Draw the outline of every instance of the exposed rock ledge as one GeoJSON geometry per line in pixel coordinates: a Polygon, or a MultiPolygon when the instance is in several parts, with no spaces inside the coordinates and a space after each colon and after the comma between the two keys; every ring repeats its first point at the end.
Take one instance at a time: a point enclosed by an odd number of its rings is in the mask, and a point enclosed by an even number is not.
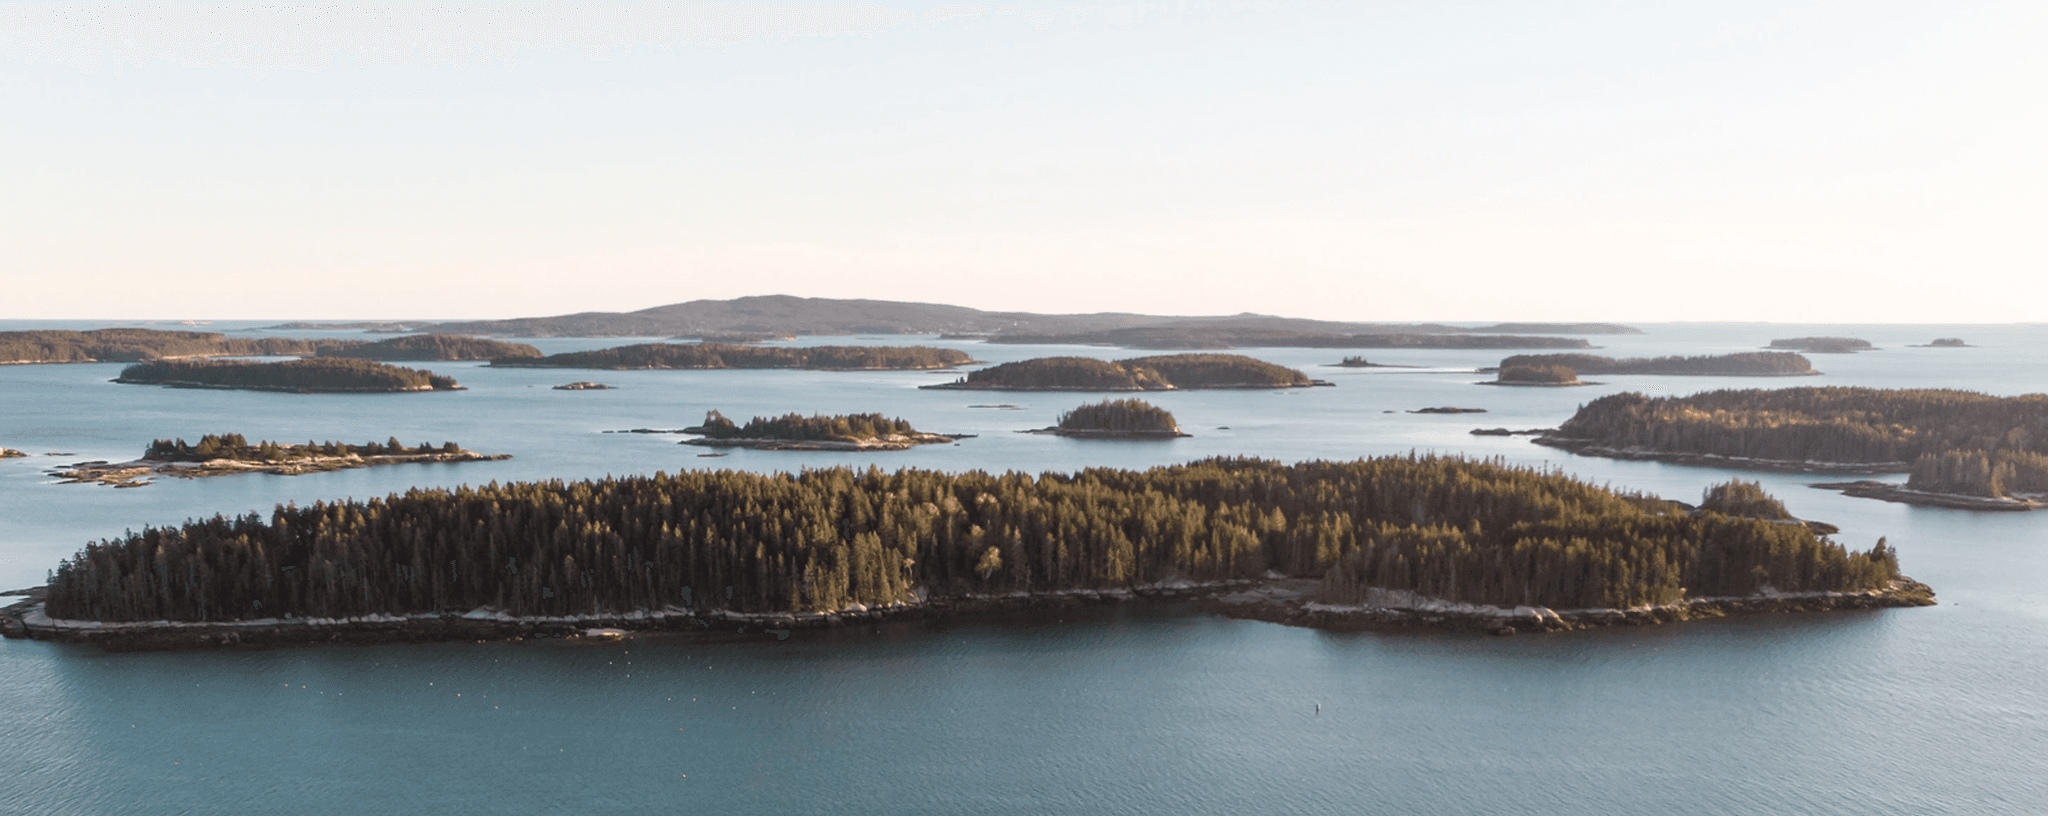
{"type": "Polygon", "coordinates": [[[1350,605],[1325,604],[1313,600],[1319,582],[1309,578],[1272,581],[1241,591],[1216,595],[1203,604],[1206,609],[1231,617],[1335,631],[1422,629],[1479,632],[1502,635],[1615,626],[1649,625],[1743,614],[1821,611],[1935,605],[1933,589],[1909,579],[1901,579],[1885,589],[1860,592],[1817,592],[1783,593],[1768,590],[1755,596],[1695,598],[1664,606],[1556,610],[1537,606],[1503,607],[1450,601],[1397,590],[1370,589],[1365,603],[1350,605]]]}

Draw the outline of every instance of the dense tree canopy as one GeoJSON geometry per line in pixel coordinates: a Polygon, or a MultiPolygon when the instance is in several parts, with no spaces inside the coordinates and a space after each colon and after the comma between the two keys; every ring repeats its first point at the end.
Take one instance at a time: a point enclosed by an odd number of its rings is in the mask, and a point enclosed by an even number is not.
{"type": "Polygon", "coordinates": [[[1788,349],[1820,353],[1845,353],[1875,349],[1871,343],[1863,339],[1843,337],[1802,337],[1797,338],[1773,339],[1768,347],[1775,349],[1788,349]]]}
{"type": "Polygon", "coordinates": [[[1141,400],[1121,399],[1080,406],[1061,415],[1057,424],[1058,430],[1072,432],[1103,432],[1135,434],[1179,435],[1180,429],[1171,413],[1141,400]]]}
{"type": "Polygon", "coordinates": [[[535,347],[527,344],[455,335],[421,334],[402,336],[354,347],[320,349],[319,356],[353,358],[386,361],[460,361],[523,358],[539,358],[543,354],[535,347]]]}
{"type": "Polygon", "coordinates": [[[1579,383],[1578,373],[1568,366],[1520,363],[1522,364],[1503,365],[1498,372],[1497,381],[1505,383],[1526,383],[1550,385],[1579,383]]]}
{"type": "Polygon", "coordinates": [[[1570,368],[1578,374],[1707,375],[1740,375],[1769,376],[1814,374],[1810,361],[1795,352],[1744,352],[1723,355],[1671,356],[1652,358],[1618,358],[1588,354],[1515,355],[1502,360],[1500,367],[1556,365],[1570,368]]]}
{"type": "Polygon", "coordinates": [[[1610,448],[1686,454],[1706,454],[1787,461],[1888,466],[1913,473],[1908,485],[1917,490],[1991,496],[2048,489],[2048,394],[2000,397],[1959,390],[1826,387],[1818,388],[1716,390],[1686,397],[1648,397],[1634,392],[1605,396],[1584,406],[1558,429],[1557,436],[1610,448]]]}
{"type": "Polygon", "coordinates": [[[450,390],[459,387],[453,379],[430,372],[366,360],[343,358],[313,358],[270,363],[229,360],[163,360],[127,366],[116,382],[146,384],[188,385],[265,390],[310,391],[395,391],[450,390]]]}
{"type": "Polygon", "coordinates": [[[1890,552],[1852,553],[1805,527],[1684,509],[1675,503],[1602,489],[1559,474],[1455,458],[1412,456],[1289,465],[1254,459],[1214,459],[1142,471],[1099,469],[1041,475],[828,469],[770,475],[731,471],[410,491],[376,500],[279,507],[268,516],[202,519],[92,544],[53,572],[48,609],[55,617],[104,620],[224,620],[286,615],[334,617],[379,613],[460,612],[487,606],[523,616],[686,608],[761,612],[829,610],[907,600],[919,589],[936,595],[1136,586],[1176,579],[1253,578],[1271,571],[1329,578],[1341,586],[1378,586],[1473,602],[1578,608],[1666,602],[1690,595],[1745,595],[1766,584],[1785,591],[1876,589],[1898,575],[1890,552]]]}

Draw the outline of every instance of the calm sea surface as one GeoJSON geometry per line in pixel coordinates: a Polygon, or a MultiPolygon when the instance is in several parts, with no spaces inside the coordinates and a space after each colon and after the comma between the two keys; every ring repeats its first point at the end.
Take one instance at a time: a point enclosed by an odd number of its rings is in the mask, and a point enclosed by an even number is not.
{"type": "MultiPolygon", "coordinates": [[[[545,642],[138,654],[14,640],[0,642],[0,814],[787,813],[2048,814],[2048,513],[1997,514],[1910,507],[1809,489],[1798,475],[1739,474],[1762,481],[1799,516],[1833,522],[1856,549],[1888,536],[1908,574],[1937,588],[1940,607],[1518,637],[1332,634],[1146,606],[1104,607],[1039,617],[896,624],[713,645],[649,639],[600,646],[545,642]]],[[[1575,457],[1514,438],[1469,436],[1473,427],[1551,428],[1599,394],[1814,385],[1963,388],[2005,395],[2048,391],[2048,326],[1800,326],[1780,324],[1647,324],[1643,335],[1589,338],[1607,354],[1640,356],[1750,351],[1779,336],[1861,336],[1881,351],[1811,357],[1826,376],[1800,379],[1611,377],[1588,389],[1506,389],[1472,385],[1507,352],[1257,349],[1245,352],[1337,382],[1335,389],[1149,394],[1195,437],[1168,442],[1085,441],[1019,434],[1100,395],[917,391],[954,373],[496,371],[473,363],[426,364],[470,389],[438,394],[298,395],[114,385],[117,364],[0,366],[0,443],[35,455],[0,462],[0,588],[28,587],[89,540],[200,516],[491,480],[574,479],[703,468],[785,471],[838,465],[1030,471],[1162,465],[1221,454],[1295,461],[1438,451],[1560,469],[1598,483],[1690,501],[1732,471],[1575,457]],[[134,459],[152,438],[229,432],[282,441],[453,441],[512,461],[164,482],[138,489],[53,484],[45,470],[63,462],[134,459]],[[714,408],[728,415],[878,411],[938,432],[979,434],[956,445],[870,455],[750,451],[706,459],[671,435],[603,434],[602,430],[691,426],[714,408]],[[1354,353],[1416,370],[1322,367],[1354,353]],[[1486,415],[1406,414],[1430,405],[1487,408],[1486,415]],[[1909,348],[1941,336],[1963,336],[1975,349],[1909,348]],[[549,387],[585,378],[618,390],[569,392],[549,387]]],[[[809,338],[802,342],[957,346],[990,363],[1058,353],[1122,358],[1148,353],[1074,346],[992,346],[916,337],[809,338]]],[[[537,340],[549,353],[638,342],[609,338],[537,340]]],[[[116,326],[0,320],[0,330],[116,326]]],[[[210,327],[260,337],[259,322],[210,327]]]]}

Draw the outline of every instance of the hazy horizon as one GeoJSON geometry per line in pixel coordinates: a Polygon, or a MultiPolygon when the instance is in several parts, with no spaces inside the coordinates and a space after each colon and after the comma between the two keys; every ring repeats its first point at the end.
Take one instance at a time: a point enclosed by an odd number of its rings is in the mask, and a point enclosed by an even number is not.
{"type": "Polygon", "coordinates": [[[928,302],[1035,313],[1256,314],[1367,322],[1553,322],[1999,323],[2048,321],[2048,247],[2031,237],[2048,212],[2042,95],[2048,60],[2032,42],[2048,6],[2006,2],[1519,3],[1503,1],[1425,4],[1140,3],[979,7],[914,3],[80,4],[0,2],[0,99],[15,126],[0,130],[11,164],[0,212],[0,320],[265,320],[490,319],[611,311],[766,293],[928,302]]]}

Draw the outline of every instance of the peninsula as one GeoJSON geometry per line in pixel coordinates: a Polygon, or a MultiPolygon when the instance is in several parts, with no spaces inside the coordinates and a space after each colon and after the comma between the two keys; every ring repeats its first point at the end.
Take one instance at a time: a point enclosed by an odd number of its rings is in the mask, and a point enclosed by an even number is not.
{"type": "Polygon", "coordinates": [[[950,368],[975,362],[970,355],[957,350],[931,347],[849,346],[767,347],[714,343],[682,344],[658,343],[633,345],[582,352],[572,352],[539,357],[502,358],[492,361],[491,367],[529,367],[614,369],[808,369],[831,370],[925,370],[950,368]]]}
{"type": "Polygon", "coordinates": [[[463,389],[454,379],[430,371],[399,367],[374,361],[342,358],[313,358],[270,363],[229,360],[163,360],[127,366],[113,383],[151,384],[190,388],[211,388],[276,391],[299,393],[354,393],[442,391],[463,389]]]}
{"type": "Polygon", "coordinates": [[[1575,374],[1611,375],[1616,374],[1698,376],[1811,376],[1819,374],[1805,357],[1793,352],[1745,352],[1720,355],[1686,356],[1670,356],[1651,358],[1618,358],[1586,354],[1514,355],[1502,360],[1499,367],[1504,370],[1516,366],[1562,366],[1575,374]]]}
{"type": "Polygon", "coordinates": [[[1091,439],[1169,439],[1191,436],[1181,431],[1171,412],[1137,399],[1122,399],[1081,406],[1060,415],[1055,426],[1026,432],[1091,439]]]}
{"type": "Polygon", "coordinates": [[[88,331],[41,330],[0,332],[0,364],[131,362],[150,360],[226,356],[273,356],[310,355],[325,350],[337,350],[367,345],[363,340],[302,340],[282,338],[229,338],[220,333],[121,328],[88,331]]]}
{"type": "Polygon", "coordinates": [[[1312,379],[1300,371],[1239,355],[1221,354],[1181,354],[1108,361],[1086,357],[1046,357],[1001,364],[971,372],[955,382],[920,386],[925,389],[1055,391],[1139,391],[1205,389],[1255,389],[1327,386],[1332,383],[1312,379]]]}
{"type": "Polygon", "coordinates": [[[774,418],[755,417],[742,427],[714,410],[708,412],[703,425],[682,429],[683,433],[701,435],[700,439],[686,440],[680,444],[714,447],[738,447],[772,450],[817,450],[884,451],[906,450],[918,445],[955,442],[956,437],[920,432],[903,420],[872,413],[833,416],[815,415],[808,417],[793,413],[774,418]]]}
{"type": "Polygon", "coordinates": [[[2048,492],[2048,395],[1998,397],[1960,390],[1833,388],[1719,390],[1685,397],[1649,397],[1632,392],[1603,397],[1585,405],[1554,432],[1533,441],[1587,455],[1793,472],[1856,474],[1908,473],[1905,486],[1874,482],[1826,484],[1858,496],[1971,509],[2033,509],[2048,492]]]}
{"type": "Polygon", "coordinates": [[[245,473],[265,473],[288,475],[408,463],[487,461],[511,459],[509,455],[487,455],[465,450],[452,441],[436,446],[425,443],[407,448],[394,437],[383,443],[369,442],[359,446],[334,442],[295,444],[279,444],[268,440],[251,445],[242,434],[204,435],[196,446],[182,440],[156,439],[138,460],[118,463],[82,461],[53,472],[64,483],[100,483],[122,488],[146,486],[154,476],[196,478],[245,473]]]}
{"type": "Polygon", "coordinates": [[[1818,608],[1932,604],[1931,591],[1899,575],[1896,554],[1881,541],[1868,551],[1849,551],[1812,526],[1710,511],[1598,487],[1558,473],[1457,458],[1412,455],[1345,462],[1281,462],[1221,457],[1173,467],[1041,474],[830,468],[772,475],[725,470],[410,491],[378,500],[279,506],[271,514],[201,519],[93,543],[57,567],[43,596],[9,608],[0,628],[13,635],[133,648],[211,647],[225,644],[511,637],[574,625],[688,629],[729,623],[785,629],[961,609],[985,599],[1125,598],[1162,588],[1257,589],[1283,580],[1313,581],[1316,625],[1347,626],[1405,609],[1409,625],[1497,632],[1667,620],[1701,609],[1724,613],[1800,597],[1818,608]],[[158,570],[176,580],[121,580],[144,570],[158,570]]]}

